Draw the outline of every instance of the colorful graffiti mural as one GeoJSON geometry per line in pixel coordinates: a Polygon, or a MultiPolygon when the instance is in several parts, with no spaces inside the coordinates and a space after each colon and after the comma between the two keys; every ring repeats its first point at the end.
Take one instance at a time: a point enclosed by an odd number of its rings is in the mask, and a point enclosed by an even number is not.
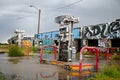
{"type": "MultiPolygon", "coordinates": [[[[95,25],[91,25],[87,26],[79,27],[73,29],[73,35],[74,33],[73,37],[75,41],[76,39],[78,43],[77,45],[81,45],[81,41],[83,41],[82,45],[85,46],[85,45],[94,46],[109,47],[119,47],[120,45],[120,43],[116,43],[116,41],[119,42],[120,40],[120,20],[117,20],[112,22],[100,24],[95,25]],[[94,45],[95,44],[97,45],[94,45]]],[[[54,45],[55,40],[57,42],[58,42],[60,37],[59,33],[60,35],[60,32],[58,31],[51,31],[53,32],[48,32],[37,34],[36,33],[37,39],[38,41],[42,42],[43,45],[54,45]]],[[[68,37],[67,35],[64,37],[68,37]]]]}
{"type": "Polygon", "coordinates": [[[101,24],[95,25],[86,26],[82,27],[82,38],[89,39],[94,39],[107,38],[111,38],[109,39],[114,38],[120,38],[120,21],[116,21],[114,22],[101,24]]]}
{"type": "Polygon", "coordinates": [[[44,39],[42,43],[43,45],[47,45],[52,46],[54,43],[55,42],[51,39],[44,39]]]}
{"type": "Polygon", "coordinates": [[[73,37],[77,39],[79,39],[81,34],[81,32],[80,34],[81,28],[74,28],[73,33],[74,34],[73,37]]]}

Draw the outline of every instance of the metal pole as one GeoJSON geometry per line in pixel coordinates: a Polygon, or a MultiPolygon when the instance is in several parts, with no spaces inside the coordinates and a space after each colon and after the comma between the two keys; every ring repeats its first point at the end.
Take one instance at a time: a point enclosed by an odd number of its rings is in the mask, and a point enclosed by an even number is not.
{"type": "Polygon", "coordinates": [[[81,27],[81,50],[83,46],[83,27],[81,27]]]}
{"type": "Polygon", "coordinates": [[[68,50],[68,61],[71,61],[72,59],[72,45],[73,47],[72,43],[73,33],[73,21],[70,22],[69,31],[69,37],[68,50]]]}
{"type": "Polygon", "coordinates": [[[18,31],[18,45],[21,46],[21,35],[18,31]]]}
{"type": "Polygon", "coordinates": [[[39,9],[38,21],[38,35],[40,32],[40,18],[41,10],[39,9]]]}
{"type": "Polygon", "coordinates": [[[53,46],[54,54],[54,60],[56,60],[56,53],[57,52],[56,48],[57,50],[56,46],[53,46]]]}
{"type": "Polygon", "coordinates": [[[42,47],[40,51],[40,63],[42,63],[42,58],[43,60],[42,56],[44,47],[42,47]]]}
{"type": "Polygon", "coordinates": [[[40,19],[41,9],[40,9],[33,5],[30,5],[30,7],[32,7],[39,11],[38,20],[38,30],[37,32],[39,35],[40,31],[40,19]]]}

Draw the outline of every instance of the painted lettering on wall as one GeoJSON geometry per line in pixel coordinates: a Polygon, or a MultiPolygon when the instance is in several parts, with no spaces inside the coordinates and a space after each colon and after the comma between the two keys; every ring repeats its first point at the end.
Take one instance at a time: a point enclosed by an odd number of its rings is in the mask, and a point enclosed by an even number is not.
{"type": "Polygon", "coordinates": [[[82,29],[82,37],[88,39],[93,39],[106,38],[120,38],[120,22],[116,21],[115,22],[107,23],[96,25],[84,26],[82,29]]]}

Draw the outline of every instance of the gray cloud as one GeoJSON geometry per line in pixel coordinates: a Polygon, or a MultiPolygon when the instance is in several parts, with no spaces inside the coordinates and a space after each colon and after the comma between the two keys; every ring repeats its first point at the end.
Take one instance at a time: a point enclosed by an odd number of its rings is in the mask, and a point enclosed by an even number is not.
{"type": "Polygon", "coordinates": [[[14,30],[18,28],[20,29],[24,29],[27,35],[33,35],[37,33],[37,24],[38,10],[28,7],[32,4],[41,9],[41,25],[40,32],[46,32],[51,31],[58,30],[58,24],[54,23],[54,18],[57,16],[65,14],[69,14],[71,15],[78,16],[80,19],[80,23],[75,25],[75,27],[78,27],[86,25],[95,24],[104,23],[115,20],[116,18],[120,18],[120,0],[80,0],[82,1],[78,3],[71,6],[60,9],[56,9],[59,8],[60,8],[64,6],[75,2],[79,0],[0,0],[0,42],[5,42],[11,37],[15,35],[14,32],[14,30]]]}

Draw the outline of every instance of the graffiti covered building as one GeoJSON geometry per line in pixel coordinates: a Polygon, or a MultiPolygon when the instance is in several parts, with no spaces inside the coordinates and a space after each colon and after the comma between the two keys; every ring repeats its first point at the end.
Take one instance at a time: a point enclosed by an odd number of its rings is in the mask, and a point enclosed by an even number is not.
{"type": "Polygon", "coordinates": [[[120,38],[120,21],[118,20],[116,20],[116,21],[108,23],[101,24],[95,25],[86,26],[82,27],[82,38],[88,41],[85,41],[88,43],[85,43],[89,46],[96,46],[111,47],[120,47],[120,42],[119,44],[120,38]]]}
{"type": "MultiPolygon", "coordinates": [[[[73,35],[74,33],[73,37],[75,42],[76,50],[79,51],[80,51],[81,47],[85,46],[85,45],[89,46],[104,47],[108,48],[113,47],[120,47],[120,42],[119,44],[120,40],[120,20],[117,20],[112,22],[100,24],[94,25],[84,26],[76,28],[73,29],[73,35]]],[[[37,34],[36,33],[35,37],[38,42],[38,44],[42,43],[42,45],[54,45],[54,44],[58,45],[59,39],[59,31],[51,31],[53,32],[49,32],[37,34]]]]}

